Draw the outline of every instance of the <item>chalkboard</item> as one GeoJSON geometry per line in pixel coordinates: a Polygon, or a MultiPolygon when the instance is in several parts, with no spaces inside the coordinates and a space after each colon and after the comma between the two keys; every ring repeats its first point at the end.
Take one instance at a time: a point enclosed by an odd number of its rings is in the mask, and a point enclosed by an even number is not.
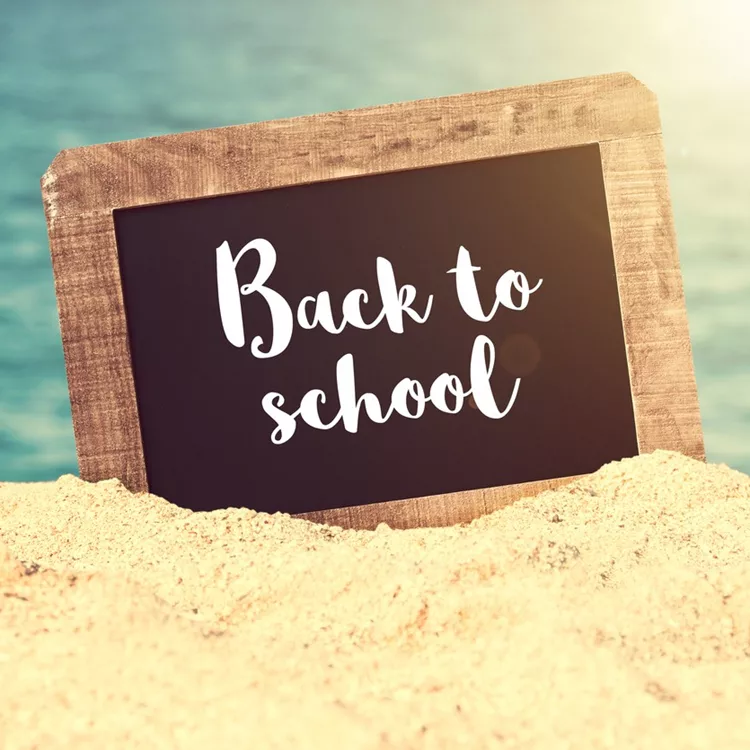
{"type": "Polygon", "coordinates": [[[270,512],[298,513],[586,474],[608,462],[639,453],[599,148],[593,145],[117,211],[114,217],[147,474],[152,491],[193,510],[211,510],[228,503],[270,512]],[[279,393],[285,414],[294,414],[307,392],[320,388],[326,399],[312,410],[326,427],[334,421],[343,403],[338,390],[353,386],[354,400],[370,392],[380,404],[372,420],[363,404],[358,415],[325,429],[308,425],[301,416],[279,422],[261,406],[268,393],[279,393]],[[427,397],[434,380],[451,373],[444,410],[419,400],[419,386],[403,400],[408,416],[396,410],[382,423],[377,417],[390,408],[393,389],[405,377],[419,382],[427,397]],[[367,292],[360,314],[368,330],[343,321],[342,302],[356,288],[367,292]],[[318,326],[305,328],[297,320],[300,301],[326,291],[327,303],[309,299],[305,306],[306,326],[319,314],[318,326]],[[484,369],[493,358],[496,366],[487,378],[471,380],[471,366],[484,369]],[[414,302],[399,305],[396,289],[411,285],[414,302]],[[489,397],[455,395],[489,385],[489,397]],[[387,283],[396,304],[382,316],[387,283]],[[264,242],[239,257],[240,249],[257,238],[264,242]],[[259,358],[252,351],[255,336],[262,338],[259,358]],[[222,318],[220,284],[228,298],[222,318]],[[282,335],[290,326],[291,338],[283,349],[282,335]],[[336,331],[326,330],[327,311],[336,331]]]}
{"type": "Polygon", "coordinates": [[[639,453],[668,448],[703,459],[703,442],[656,100],[651,92],[626,73],[87,147],[60,152],[42,180],[81,477],[90,481],[118,477],[133,491],[150,491],[193,511],[243,507],[354,527],[440,525],[462,522],[639,453]]]}

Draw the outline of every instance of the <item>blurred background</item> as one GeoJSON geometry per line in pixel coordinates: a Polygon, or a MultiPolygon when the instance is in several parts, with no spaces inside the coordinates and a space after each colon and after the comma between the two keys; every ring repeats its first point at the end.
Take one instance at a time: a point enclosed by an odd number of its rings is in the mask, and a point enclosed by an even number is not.
{"type": "Polygon", "coordinates": [[[45,480],[78,471],[39,179],[61,148],[618,71],[632,72],[659,96],[708,458],[750,473],[750,4],[747,0],[515,0],[376,0],[126,0],[0,0],[0,480],[45,480]]]}

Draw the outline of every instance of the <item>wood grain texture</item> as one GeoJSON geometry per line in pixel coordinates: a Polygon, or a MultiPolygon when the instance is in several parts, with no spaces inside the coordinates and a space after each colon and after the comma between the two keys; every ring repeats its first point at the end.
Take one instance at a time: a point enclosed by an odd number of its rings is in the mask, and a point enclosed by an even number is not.
{"type": "Polygon", "coordinates": [[[375,529],[379,523],[385,523],[393,528],[414,528],[463,524],[506,506],[524,497],[533,497],[544,491],[563,486],[581,477],[573,476],[548,480],[418,498],[304,513],[296,516],[318,523],[357,529],[375,529]]]}
{"type": "Polygon", "coordinates": [[[655,96],[628,73],[387,105],[369,108],[85,147],[59,152],[42,181],[47,217],[54,224],[65,217],[95,211],[264,189],[341,177],[383,172],[595,142],[661,132],[655,96]]]}
{"type": "Polygon", "coordinates": [[[600,145],[610,221],[639,447],[640,453],[648,453],[660,448],[678,451],[700,460],[706,460],[685,303],[661,135],[650,135],[610,141],[600,145]]]}
{"type": "MultiPolygon", "coordinates": [[[[115,209],[242,192],[593,143],[600,143],[612,232],[640,452],[666,447],[702,459],[704,451],[680,271],[666,176],[658,108],[654,95],[631,75],[623,73],[181,134],[61,151],[42,179],[42,184],[81,477],[92,481],[118,476],[134,492],[148,489],[127,333],[112,214],[115,209]]],[[[515,500],[572,480],[562,479],[304,514],[311,520],[370,529],[382,521],[401,527],[442,525],[464,522],[515,500]]]]}
{"type": "Polygon", "coordinates": [[[68,216],[59,228],[65,230],[50,234],[55,287],[69,390],[79,470],[82,478],[93,482],[116,476],[129,488],[138,491],[148,488],[147,482],[126,324],[113,221],[111,211],[99,210],[79,215],[68,216]]]}

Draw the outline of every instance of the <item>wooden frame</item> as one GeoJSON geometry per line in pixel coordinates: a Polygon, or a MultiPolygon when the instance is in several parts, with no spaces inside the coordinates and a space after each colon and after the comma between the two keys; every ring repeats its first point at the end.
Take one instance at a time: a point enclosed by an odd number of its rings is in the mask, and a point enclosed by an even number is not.
{"type": "MultiPolygon", "coordinates": [[[[593,143],[600,143],[640,453],[671,449],[704,460],[704,449],[682,284],[671,209],[657,103],[653,93],[629,74],[615,74],[551,83],[79,148],[59,152],[41,181],[47,222],[81,478],[92,482],[118,476],[133,492],[148,490],[126,326],[113,219],[113,209],[273,188],[341,177],[385,172],[593,143]]],[[[518,499],[573,480],[569,478],[303,514],[311,520],[350,527],[371,528],[383,520],[396,528],[463,523],[518,499]]]]}

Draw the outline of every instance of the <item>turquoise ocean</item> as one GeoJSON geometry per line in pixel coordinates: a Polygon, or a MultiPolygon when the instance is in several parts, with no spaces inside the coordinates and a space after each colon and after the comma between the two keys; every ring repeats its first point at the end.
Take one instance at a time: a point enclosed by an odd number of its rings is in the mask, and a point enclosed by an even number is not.
{"type": "Polygon", "coordinates": [[[750,473],[750,8],[748,0],[628,0],[515,0],[464,0],[460,3],[437,0],[201,0],[65,0],[0,0],[0,480],[46,480],[78,471],[39,179],[61,148],[618,71],[632,72],[659,96],[698,387],[708,458],[750,473]]]}

